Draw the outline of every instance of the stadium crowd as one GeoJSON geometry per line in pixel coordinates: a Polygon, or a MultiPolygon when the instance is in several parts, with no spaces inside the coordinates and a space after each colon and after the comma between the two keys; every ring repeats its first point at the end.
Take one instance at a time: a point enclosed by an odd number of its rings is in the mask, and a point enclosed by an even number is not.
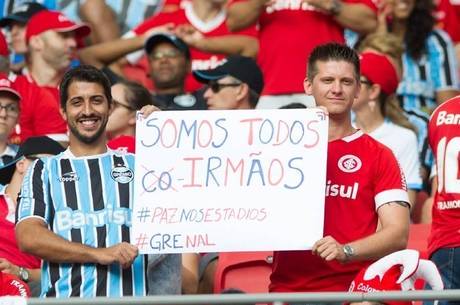
{"type": "Polygon", "coordinates": [[[130,243],[129,211],[134,203],[133,181],[112,177],[112,166],[134,174],[136,111],[146,116],[155,111],[310,108],[321,106],[329,115],[327,169],[327,183],[341,188],[338,195],[325,191],[324,237],[315,243],[311,251],[274,251],[269,292],[358,291],[364,284],[376,290],[409,290],[413,284],[402,285],[400,279],[418,275],[435,289],[460,289],[460,65],[460,2],[452,0],[85,0],[74,1],[54,0],[33,1],[3,0],[0,13],[0,256],[0,295],[19,295],[27,297],[111,297],[180,294],[213,293],[219,253],[199,253],[139,255],[137,247],[130,243]],[[427,252],[432,263],[406,249],[411,223],[431,225],[427,252]],[[91,227],[61,220],[70,212],[86,214],[106,213],[106,221],[91,227]],[[340,163],[346,155],[356,162],[344,172],[340,163]],[[361,187],[353,197],[345,189],[356,182],[361,187]]]}

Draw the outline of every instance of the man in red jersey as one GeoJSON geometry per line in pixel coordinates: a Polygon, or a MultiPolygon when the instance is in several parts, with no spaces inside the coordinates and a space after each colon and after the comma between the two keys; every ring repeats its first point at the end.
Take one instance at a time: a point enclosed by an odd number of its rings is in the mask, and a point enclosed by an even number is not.
{"type": "Polygon", "coordinates": [[[391,150],[352,126],[351,121],[351,108],[360,91],[360,67],[358,55],[351,48],[335,43],[329,43],[315,48],[310,55],[308,63],[308,75],[304,82],[305,93],[313,96],[317,104],[327,109],[329,116],[329,141],[328,148],[324,232],[324,237],[314,244],[311,251],[277,251],[274,255],[273,272],[271,277],[270,292],[338,291],[347,291],[352,280],[363,267],[367,266],[369,262],[406,247],[409,227],[409,202],[404,178],[391,150]]]}
{"type": "Polygon", "coordinates": [[[311,106],[314,102],[305,95],[301,83],[305,74],[305,68],[304,61],[316,46],[333,41],[344,43],[344,29],[348,28],[361,34],[366,34],[374,31],[377,25],[376,13],[377,9],[372,0],[231,0],[228,9],[228,25],[231,30],[240,30],[246,27],[257,23],[259,27],[259,44],[258,63],[263,72],[265,84],[264,90],[258,104],[257,108],[278,108],[289,103],[298,102],[311,106]]]}
{"type": "MultiPolygon", "coordinates": [[[[436,159],[436,178],[437,184],[432,211],[432,227],[428,245],[430,259],[436,264],[441,274],[446,289],[460,289],[460,181],[459,177],[460,167],[459,159],[460,147],[460,95],[445,102],[435,109],[430,119],[428,129],[429,143],[436,159]]],[[[439,304],[458,304],[458,302],[446,301],[441,300],[439,304]]]]}

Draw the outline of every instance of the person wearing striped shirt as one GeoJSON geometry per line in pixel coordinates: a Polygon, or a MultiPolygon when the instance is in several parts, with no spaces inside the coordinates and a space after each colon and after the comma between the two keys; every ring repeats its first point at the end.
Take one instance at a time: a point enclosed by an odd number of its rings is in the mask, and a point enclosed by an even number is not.
{"type": "MultiPolygon", "coordinates": [[[[67,150],[56,156],[40,159],[35,162],[24,179],[18,203],[16,231],[19,246],[23,251],[37,256],[43,259],[41,278],[41,297],[90,297],[103,296],[114,297],[147,295],[147,256],[138,254],[138,248],[130,244],[131,210],[133,199],[133,182],[134,156],[128,153],[124,154],[107,149],[105,128],[113,106],[109,81],[102,72],[91,66],[81,66],[70,70],[65,74],[60,85],[61,110],[70,130],[69,138],[70,144],[67,150]]],[[[151,106],[147,110],[143,109],[146,115],[153,111],[155,107],[151,106]]]]}

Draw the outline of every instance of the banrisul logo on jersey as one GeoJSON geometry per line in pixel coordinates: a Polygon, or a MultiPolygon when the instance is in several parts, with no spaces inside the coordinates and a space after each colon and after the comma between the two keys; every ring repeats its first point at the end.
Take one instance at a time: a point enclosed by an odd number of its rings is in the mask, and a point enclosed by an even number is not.
{"type": "Polygon", "coordinates": [[[123,184],[128,183],[132,181],[134,177],[133,171],[127,167],[125,166],[117,166],[112,169],[111,174],[112,179],[118,182],[123,184]]]}
{"type": "Polygon", "coordinates": [[[346,173],[352,173],[357,171],[361,168],[362,164],[361,160],[357,157],[353,155],[349,154],[343,156],[339,159],[338,164],[339,169],[346,173]]]}

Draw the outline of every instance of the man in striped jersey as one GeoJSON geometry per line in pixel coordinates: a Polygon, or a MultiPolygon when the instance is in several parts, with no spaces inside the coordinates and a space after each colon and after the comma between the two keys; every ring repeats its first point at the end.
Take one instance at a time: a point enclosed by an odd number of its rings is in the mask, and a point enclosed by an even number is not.
{"type": "MultiPolygon", "coordinates": [[[[113,107],[109,81],[102,72],[91,66],[81,66],[67,72],[60,85],[61,110],[70,130],[69,138],[70,144],[66,151],[56,156],[37,160],[25,178],[19,198],[16,231],[19,245],[22,250],[42,258],[42,297],[69,297],[73,296],[88,297],[103,296],[116,297],[145,295],[147,290],[146,277],[147,260],[145,256],[139,255],[137,247],[130,244],[131,209],[133,201],[133,182],[134,156],[130,154],[120,154],[107,148],[105,130],[109,115],[113,107]]],[[[152,113],[154,106],[144,110],[144,114],[152,113]]]]}

